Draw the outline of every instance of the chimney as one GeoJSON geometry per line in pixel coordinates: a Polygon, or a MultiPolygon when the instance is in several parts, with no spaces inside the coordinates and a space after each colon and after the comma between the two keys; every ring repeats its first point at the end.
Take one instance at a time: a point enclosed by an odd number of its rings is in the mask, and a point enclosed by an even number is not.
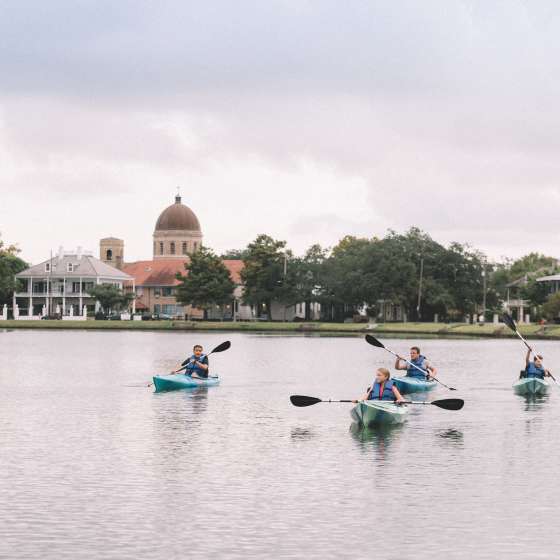
{"type": "Polygon", "coordinates": [[[77,260],[81,260],[82,256],[82,246],[78,246],[76,251],[77,255],[77,260]]]}
{"type": "Polygon", "coordinates": [[[61,244],[61,246],[59,246],[58,255],[58,260],[61,261],[63,259],[64,255],[64,248],[61,244]]]}

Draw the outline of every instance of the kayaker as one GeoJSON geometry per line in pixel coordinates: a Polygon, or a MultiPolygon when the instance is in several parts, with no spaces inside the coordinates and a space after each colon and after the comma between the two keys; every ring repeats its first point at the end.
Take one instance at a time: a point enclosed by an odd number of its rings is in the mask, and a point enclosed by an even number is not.
{"type": "Polygon", "coordinates": [[[543,356],[535,354],[534,358],[535,359],[531,360],[532,349],[528,349],[526,357],[526,366],[524,371],[521,377],[530,378],[536,378],[543,379],[548,376],[551,376],[551,372],[545,369],[543,365],[543,356]]]}
{"type": "Polygon", "coordinates": [[[436,373],[436,369],[430,364],[426,357],[422,355],[419,347],[415,346],[410,349],[410,360],[408,360],[412,365],[409,364],[405,359],[398,355],[395,364],[395,369],[400,370],[406,370],[407,372],[406,376],[409,377],[429,380],[431,377],[435,377],[436,373]]]}
{"type": "MultiPolygon", "coordinates": [[[[404,402],[404,399],[394,383],[394,381],[390,379],[390,372],[385,368],[379,368],[376,372],[376,374],[374,382],[365,395],[359,400],[377,400],[390,401],[400,403],[404,402]]],[[[358,399],[352,402],[359,403],[358,399]]]]}
{"type": "Polygon", "coordinates": [[[184,368],[185,370],[185,375],[193,377],[208,378],[209,368],[209,363],[208,356],[203,353],[203,348],[200,344],[193,347],[193,353],[190,358],[189,358],[182,363],[182,367],[179,371],[184,368]]]}

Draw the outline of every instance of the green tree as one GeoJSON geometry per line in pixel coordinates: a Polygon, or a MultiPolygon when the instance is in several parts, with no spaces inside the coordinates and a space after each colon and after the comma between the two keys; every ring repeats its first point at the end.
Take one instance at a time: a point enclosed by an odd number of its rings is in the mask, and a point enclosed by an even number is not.
{"type": "Polygon", "coordinates": [[[221,306],[232,301],[235,285],[228,270],[221,259],[211,250],[202,246],[197,252],[191,255],[189,260],[185,265],[186,275],[177,274],[177,277],[181,282],[177,288],[177,301],[184,305],[189,305],[203,310],[205,320],[208,315],[208,309],[214,306],[221,306]]]}
{"type": "Polygon", "coordinates": [[[542,309],[544,317],[550,320],[554,320],[560,317],[560,292],[551,295],[544,304],[542,309]]]}
{"type": "Polygon", "coordinates": [[[97,284],[88,290],[89,295],[98,301],[103,311],[108,314],[114,312],[127,308],[135,297],[133,293],[123,291],[117,286],[113,284],[97,284]]]}
{"type": "Polygon", "coordinates": [[[9,304],[11,301],[17,285],[15,275],[28,267],[27,263],[17,256],[20,251],[15,245],[10,245],[6,246],[0,238],[0,305],[9,304]]]}
{"type": "Polygon", "coordinates": [[[558,267],[558,260],[554,258],[538,253],[532,252],[512,262],[510,269],[510,275],[511,281],[521,277],[526,274],[538,272],[549,268],[552,275],[558,267]]]}
{"type": "Polygon", "coordinates": [[[287,284],[284,272],[284,266],[291,257],[291,253],[285,250],[286,242],[277,240],[267,235],[261,234],[253,242],[248,245],[244,259],[244,266],[241,275],[244,285],[244,303],[257,306],[259,315],[267,314],[269,319],[274,319],[271,315],[272,301],[287,301],[291,298],[293,286],[287,284]]]}

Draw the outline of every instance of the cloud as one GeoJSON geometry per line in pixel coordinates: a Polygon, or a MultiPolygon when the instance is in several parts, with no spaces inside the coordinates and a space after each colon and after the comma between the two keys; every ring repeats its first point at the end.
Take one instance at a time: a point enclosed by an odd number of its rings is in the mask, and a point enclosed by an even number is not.
{"type": "Polygon", "coordinates": [[[417,224],[442,241],[468,241],[496,257],[536,250],[557,254],[556,214],[560,195],[558,153],[560,117],[556,101],[560,84],[558,61],[560,6],[552,2],[404,1],[351,3],[279,0],[272,2],[82,2],[4,3],[0,8],[0,175],[4,205],[0,209],[4,237],[18,242],[33,261],[61,242],[95,247],[98,238],[110,233],[125,237],[130,258],[149,257],[151,232],[157,215],[172,199],[176,185],[183,185],[184,199],[199,214],[208,243],[221,250],[243,245],[263,230],[286,240],[299,252],[315,241],[329,246],[344,234],[381,235],[388,228],[403,229],[417,224]]]}

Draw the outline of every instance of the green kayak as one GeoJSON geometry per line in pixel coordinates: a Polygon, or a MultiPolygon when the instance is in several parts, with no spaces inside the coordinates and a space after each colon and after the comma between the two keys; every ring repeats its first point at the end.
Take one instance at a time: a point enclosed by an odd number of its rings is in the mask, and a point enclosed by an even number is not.
{"type": "Polygon", "coordinates": [[[545,395],[549,392],[550,384],[545,380],[538,378],[522,378],[512,385],[515,394],[523,396],[540,396],[545,395]]]}
{"type": "Polygon", "coordinates": [[[398,405],[393,402],[376,400],[360,401],[351,411],[351,416],[353,420],[361,426],[368,427],[382,425],[390,425],[401,424],[407,419],[408,409],[405,405],[398,405]]]}
{"type": "Polygon", "coordinates": [[[395,385],[401,394],[406,394],[431,391],[437,387],[437,381],[429,380],[407,376],[402,377],[394,378],[395,385]]]}
{"type": "Polygon", "coordinates": [[[177,375],[154,376],[153,381],[155,388],[155,392],[171,391],[185,389],[191,389],[200,387],[215,386],[219,384],[219,377],[213,376],[206,378],[197,378],[182,374],[175,374],[177,375]]]}

